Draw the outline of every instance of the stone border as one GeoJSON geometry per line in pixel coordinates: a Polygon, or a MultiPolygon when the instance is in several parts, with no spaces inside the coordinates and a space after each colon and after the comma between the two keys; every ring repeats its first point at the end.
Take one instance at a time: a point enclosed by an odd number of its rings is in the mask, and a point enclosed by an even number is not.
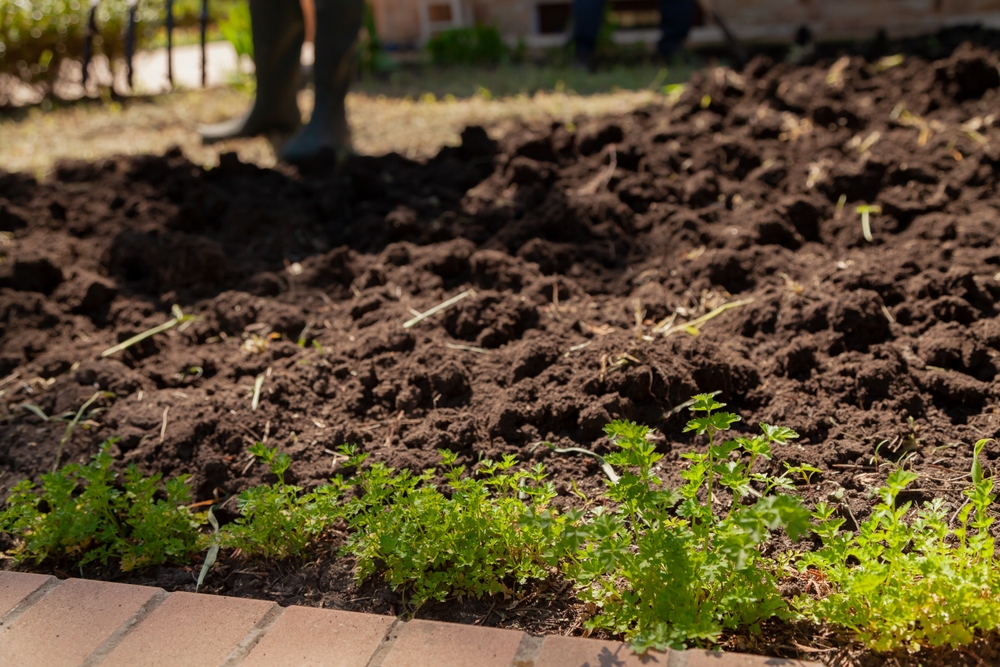
{"type": "Polygon", "coordinates": [[[180,592],[169,593],[158,588],[0,571],[0,665],[11,667],[309,667],[818,667],[817,663],[740,654],[699,651],[652,653],[640,658],[623,643],[558,636],[536,637],[519,631],[418,620],[403,621],[389,617],[307,607],[284,607],[267,601],[180,592]]]}

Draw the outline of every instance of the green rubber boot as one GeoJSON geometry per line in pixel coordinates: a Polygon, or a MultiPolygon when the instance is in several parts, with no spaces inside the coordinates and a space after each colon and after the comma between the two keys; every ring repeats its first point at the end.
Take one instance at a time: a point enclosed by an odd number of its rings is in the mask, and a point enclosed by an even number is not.
{"type": "Polygon", "coordinates": [[[199,132],[205,142],[252,136],[273,131],[291,133],[301,125],[301,114],[297,104],[296,95],[300,85],[300,62],[304,33],[304,20],[299,0],[249,0],[256,79],[256,97],[250,110],[241,117],[217,124],[199,127],[199,132]]]}
{"type": "Polygon", "coordinates": [[[307,160],[329,150],[335,153],[350,149],[350,133],[346,117],[345,99],[352,76],[355,48],[364,13],[364,0],[316,0],[316,35],[314,72],[315,90],[315,106],[310,121],[280,151],[281,158],[291,162],[307,160]]]}

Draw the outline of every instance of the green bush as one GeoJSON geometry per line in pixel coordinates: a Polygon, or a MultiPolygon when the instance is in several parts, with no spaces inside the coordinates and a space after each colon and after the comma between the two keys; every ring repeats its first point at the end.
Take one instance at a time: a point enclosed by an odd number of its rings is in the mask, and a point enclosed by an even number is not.
{"type": "MultiPolygon", "coordinates": [[[[81,60],[87,29],[89,3],[84,0],[4,0],[0,5],[0,74],[12,75],[29,84],[50,84],[56,79],[62,60],[81,60]]],[[[94,41],[94,54],[101,53],[113,60],[124,57],[125,33],[128,22],[127,0],[102,0],[98,6],[97,21],[99,34],[94,41]]],[[[151,42],[165,22],[165,0],[140,0],[137,6],[136,49],[151,42]]],[[[175,25],[181,27],[198,25],[201,9],[201,0],[176,0],[174,5],[175,25]]],[[[213,21],[225,16],[234,8],[245,7],[245,3],[238,0],[216,1],[209,5],[213,21]]]]}
{"type": "Polygon", "coordinates": [[[362,37],[359,47],[359,56],[361,71],[368,75],[388,73],[398,68],[398,63],[384,50],[382,41],[377,31],[377,26],[373,8],[370,2],[366,2],[364,15],[362,37]]]}
{"type": "Polygon", "coordinates": [[[225,18],[219,22],[219,27],[223,37],[233,45],[238,57],[247,56],[252,58],[254,54],[251,27],[251,17],[248,3],[240,2],[232,5],[225,18]]]}
{"type": "Polygon", "coordinates": [[[199,529],[205,517],[192,513],[186,506],[192,500],[186,475],[161,483],[162,475],[145,476],[133,466],[129,466],[120,485],[116,483],[117,474],[110,469],[113,460],[106,450],[113,441],[108,441],[88,465],[70,464],[53,473],[42,475],[40,495],[29,480],[22,481],[13,488],[4,511],[0,515],[0,531],[11,535],[18,543],[11,555],[17,561],[72,561],[81,567],[97,561],[104,565],[115,559],[124,571],[171,562],[185,563],[204,546],[205,540],[199,529]]]}
{"type": "Polygon", "coordinates": [[[444,31],[433,37],[427,44],[427,48],[431,55],[433,63],[437,65],[498,65],[509,58],[509,49],[504,42],[498,29],[494,26],[487,26],[477,23],[474,27],[452,29],[444,31]]]}
{"type": "MultiPolygon", "coordinates": [[[[81,57],[87,29],[89,4],[80,0],[18,0],[4,2],[0,7],[0,73],[16,76],[28,83],[52,82],[56,77],[61,63],[66,58],[77,59],[81,57]]],[[[98,6],[97,18],[102,27],[101,37],[95,40],[95,52],[102,52],[114,57],[120,56],[124,48],[123,30],[127,23],[126,4],[124,0],[109,0],[98,6]]]]}

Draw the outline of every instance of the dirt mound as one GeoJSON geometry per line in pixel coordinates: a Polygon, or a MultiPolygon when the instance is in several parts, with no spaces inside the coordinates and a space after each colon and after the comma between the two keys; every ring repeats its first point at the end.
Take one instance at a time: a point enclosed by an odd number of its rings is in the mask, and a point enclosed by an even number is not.
{"type": "Polygon", "coordinates": [[[601,429],[610,418],[630,418],[661,429],[668,463],[692,444],[676,408],[696,391],[716,391],[752,425],[762,420],[794,427],[803,438],[776,458],[819,465],[853,497],[859,517],[868,514],[865,488],[876,482],[872,460],[911,453],[917,471],[968,470],[972,441],[996,434],[1000,210],[1000,82],[995,53],[965,46],[945,61],[871,64],[855,57],[799,68],[758,57],[741,72],[719,69],[699,73],[676,102],[597,122],[524,128],[493,142],[479,127],[466,130],[461,144],[422,164],[396,156],[354,158],[334,172],[257,169],[229,157],[207,172],[175,154],[63,166],[45,183],[17,174],[0,175],[0,225],[11,232],[0,249],[0,372],[6,415],[0,423],[0,486],[50,469],[65,426],[18,407],[31,402],[50,416],[77,410],[96,390],[112,391],[67,442],[64,460],[79,460],[116,435],[115,456],[144,469],[193,474],[199,499],[237,491],[264,477],[246,455],[247,443],[265,438],[289,451],[298,483],[319,484],[338,467],[332,448],[349,441],[398,466],[435,464],[439,447],[457,450],[468,462],[506,452],[547,461],[563,491],[574,476],[592,488],[602,482],[594,461],[550,453],[539,441],[604,450],[601,429]],[[106,359],[100,351],[168,319],[174,302],[200,318],[106,359]],[[699,334],[661,332],[738,299],[748,301],[702,323],[699,334]],[[403,322],[468,289],[475,293],[408,329],[403,322]],[[872,242],[865,240],[857,207],[871,205],[872,242]],[[257,377],[264,377],[258,410],[250,409],[257,377]]]}

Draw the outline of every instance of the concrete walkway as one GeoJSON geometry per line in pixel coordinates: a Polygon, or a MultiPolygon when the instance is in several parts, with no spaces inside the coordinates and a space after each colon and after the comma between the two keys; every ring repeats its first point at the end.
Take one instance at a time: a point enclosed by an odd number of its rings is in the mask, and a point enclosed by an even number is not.
{"type": "Polygon", "coordinates": [[[560,636],[537,637],[518,631],[416,620],[406,622],[390,617],[307,607],[284,607],[265,601],[177,592],[168,593],[158,588],[0,571],[0,665],[8,667],[346,667],[819,667],[816,663],[704,651],[651,653],[640,659],[622,643],[560,636]]]}
{"type": "MultiPolygon", "coordinates": [[[[145,94],[158,94],[170,90],[167,74],[167,52],[165,48],[137,52],[133,60],[135,92],[145,94]]],[[[234,47],[226,40],[206,43],[207,83],[208,87],[228,84],[238,71],[239,61],[234,47]]],[[[193,89],[201,87],[201,49],[199,44],[173,47],[174,86],[193,89]]],[[[244,71],[253,71],[253,63],[247,60],[244,64],[244,71]]]]}

